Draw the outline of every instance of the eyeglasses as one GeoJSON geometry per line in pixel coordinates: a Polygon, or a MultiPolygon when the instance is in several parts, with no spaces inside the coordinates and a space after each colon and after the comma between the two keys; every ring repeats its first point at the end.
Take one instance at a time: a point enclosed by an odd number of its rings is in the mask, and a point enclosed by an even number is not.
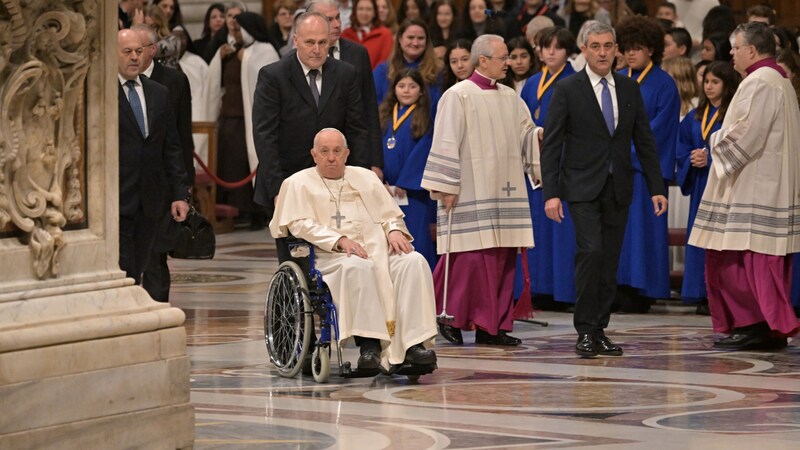
{"type": "Polygon", "coordinates": [[[497,59],[503,62],[507,62],[509,59],[509,55],[499,56],[500,57],[495,56],[485,55],[486,58],[493,59],[497,59]]]}
{"type": "Polygon", "coordinates": [[[739,49],[752,46],[752,44],[745,44],[740,46],[734,45],[732,46],[732,50],[734,50],[738,51],[739,49]]]}

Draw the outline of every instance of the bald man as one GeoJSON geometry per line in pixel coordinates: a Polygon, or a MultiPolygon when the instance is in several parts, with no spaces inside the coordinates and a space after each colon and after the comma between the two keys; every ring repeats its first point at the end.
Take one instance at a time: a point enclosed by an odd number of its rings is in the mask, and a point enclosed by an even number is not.
{"type": "Polygon", "coordinates": [[[175,118],[171,107],[167,88],[140,75],[140,58],[144,51],[141,39],[135,31],[125,29],[118,32],[119,126],[119,215],[120,268],[139,285],[153,245],[159,217],[168,211],[177,222],[185,221],[189,208],[187,201],[189,190],[175,118]]]}

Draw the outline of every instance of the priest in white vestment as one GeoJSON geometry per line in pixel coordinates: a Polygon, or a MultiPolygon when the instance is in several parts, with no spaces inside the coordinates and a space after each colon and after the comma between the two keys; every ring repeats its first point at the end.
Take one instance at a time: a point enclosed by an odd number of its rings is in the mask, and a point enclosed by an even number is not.
{"type": "MultiPolygon", "coordinates": [[[[476,329],[476,343],[492,345],[518,345],[520,340],[507,334],[513,327],[513,284],[518,249],[534,246],[532,225],[526,185],[526,171],[534,183],[539,179],[538,139],[542,129],[535,126],[526,105],[513,89],[499,83],[505,76],[508,69],[508,50],[502,38],[496,35],[484,35],[475,40],[471,50],[472,63],[476,68],[472,76],[447,90],[439,101],[432,146],[421,184],[439,203],[437,223],[437,253],[445,253],[449,232],[451,240],[447,313],[455,316],[452,322],[440,325],[440,331],[447,340],[457,345],[464,344],[460,329],[476,329]],[[447,230],[448,214],[452,209],[452,229],[447,230]]],[[[443,308],[445,259],[440,257],[434,275],[438,311],[443,308]]],[[[530,306],[530,298],[520,298],[530,306]]]]}
{"type": "Polygon", "coordinates": [[[715,347],[732,350],[756,349],[778,349],[787,346],[787,337],[796,334],[800,325],[791,305],[792,254],[800,251],[800,112],[794,90],[784,71],[775,61],[775,40],[769,27],[760,23],[749,23],[737,27],[732,53],[735,70],[746,75],[732,100],[720,130],[713,135],[710,143],[712,164],[708,180],[689,239],[689,244],[706,249],[706,281],[710,309],[714,331],[731,335],[714,342],[715,347]]]}
{"type": "Polygon", "coordinates": [[[335,129],[326,127],[316,135],[311,153],[316,166],[296,173],[282,183],[270,229],[273,238],[284,238],[290,234],[308,241],[316,247],[316,267],[322,274],[337,308],[340,343],[353,335],[360,348],[359,368],[377,368],[379,364],[385,369],[397,364],[433,365],[436,361],[435,352],[424,347],[432,347],[437,333],[435,303],[430,269],[425,258],[413,250],[412,239],[403,220],[403,214],[374,172],[363,168],[345,165],[349,151],[343,134],[335,129]]]}

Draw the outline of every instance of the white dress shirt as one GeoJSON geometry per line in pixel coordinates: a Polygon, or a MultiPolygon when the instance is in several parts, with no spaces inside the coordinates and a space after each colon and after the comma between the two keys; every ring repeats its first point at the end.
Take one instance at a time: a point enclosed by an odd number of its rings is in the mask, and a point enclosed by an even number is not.
{"type": "Polygon", "coordinates": [[[617,127],[619,122],[618,118],[619,116],[619,111],[614,79],[611,71],[604,77],[602,77],[591,70],[587,64],[586,71],[595,94],[598,104],[602,110],[602,94],[603,86],[601,82],[600,83],[601,78],[605,78],[608,82],[608,87],[610,91],[611,95],[614,112],[614,126],[617,127]]]}
{"type": "MultiPolygon", "coordinates": [[[[312,69],[307,66],[300,60],[298,55],[298,60],[300,64],[307,82],[310,87],[310,80],[309,73],[312,69]]],[[[322,91],[322,66],[318,69],[318,73],[316,77],[316,83],[318,91],[321,95],[322,91]]]]}

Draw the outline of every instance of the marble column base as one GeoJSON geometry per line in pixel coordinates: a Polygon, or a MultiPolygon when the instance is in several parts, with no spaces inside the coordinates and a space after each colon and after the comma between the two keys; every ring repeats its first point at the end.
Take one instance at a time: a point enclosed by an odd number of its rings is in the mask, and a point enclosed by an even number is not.
{"type": "Polygon", "coordinates": [[[0,303],[0,406],[0,449],[169,448],[192,448],[194,432],[194,412],[189,400],[189,360],[186,354],[186,334],[182,325],[186,317],[181,310],[151,300],[143,289],[128,284],[130,280],[119,280],[119,286],[88,286],[86,291],[0,303]]]}

